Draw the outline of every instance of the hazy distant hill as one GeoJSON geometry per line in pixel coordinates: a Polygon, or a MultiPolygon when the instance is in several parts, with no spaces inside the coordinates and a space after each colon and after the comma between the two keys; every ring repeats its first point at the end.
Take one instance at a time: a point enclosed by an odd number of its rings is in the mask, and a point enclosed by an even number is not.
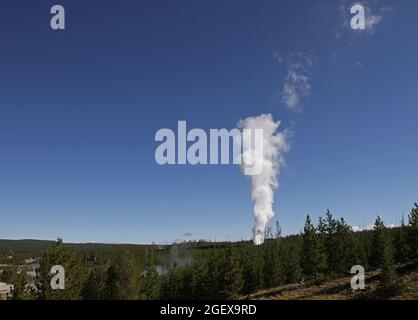
{"type": "MultiPolygon", "coordinates": [[[[30,256],[39,257],[43,251],[47,250],[54,245],[55,241],[47,240],[21,239],[23,240],[10,240],[0,239],[0,257],[3,256],[3,258],[10,255],[17,259],[21,259],[26,258],[30,256]]],[[[92,243],[65,243],[73,248],[81,250],[111,250],[123,248],[127,248],[139,250],[147,248],[153,245],[120,244],[114,244],[92,243]]]]}
{"type": "Polygon", "coordinates": [[[55,243],[54,241],[40,240],[27,239],[21,240],[6,240],[0,239],[0,255],[11,255],[20,257],[23,256],[25,257],[30,256],[38,256],[44,251],[48,249],[55,243]]]}

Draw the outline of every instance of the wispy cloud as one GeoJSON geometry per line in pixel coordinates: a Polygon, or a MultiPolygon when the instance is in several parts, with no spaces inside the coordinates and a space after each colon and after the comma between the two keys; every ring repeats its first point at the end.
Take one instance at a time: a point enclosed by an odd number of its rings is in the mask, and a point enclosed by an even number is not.
{"type": "Polygon", "coordinates": [[[360,61],[356,61],[355,63],[354,61],[354,66],[360,68],[364,68],[366,66],[364,62],[360,61]]]}
{"type": "Polygon", "coordinates": [[[368,31],[372,33],[376,32],[375,31],[376,26],[382,21],[383,17],[383,15],[375,14],[377,15],[366,15],[365,23],[366,31],[368,31]]]}
{"type": "MultiPolygon", "coordinates": [[[[369,231],[374,230],[374,224],[371,224],[364,227],[360,227],[355,225],[350,227],[355,232],[365,231],[369,231]]],[[[391,229],[400,227],[400,225],[392,224],[390,224],[386,226],[387,228],[391,229]]]]}
{"type": "Polygon", "coordinates": [[[374,229],[374,225],[372,224],[365,227],[353,226],[351,226],[351,229],[354,231],[352,232],[368,231],[372,230],[374,229]]]}
{"type": "Polygon", "coordinates": [[[281,100],[290,111],[301,112],[303,108],[303,99],[307,97],[311,94],[311,75],[310,70],[314,63],[314,58],[301,52],[297,54],[290,55],[285,59],[279,55],[274,55],[279,63],[285,63],[286,67],[286,76],[283,81],[283,87],[281,93],[281,100]]]}

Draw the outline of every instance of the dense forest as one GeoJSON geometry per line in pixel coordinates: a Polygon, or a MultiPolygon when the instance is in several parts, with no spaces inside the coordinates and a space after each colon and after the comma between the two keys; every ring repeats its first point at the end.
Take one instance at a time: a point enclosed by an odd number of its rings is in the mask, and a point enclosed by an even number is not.
{"type": "Polygon", "coordinates": [[[9,299],[234,299],[243,298],[257,290],[270,288],[285,284],[305,282],[319,283],[338,276],[349,275],[352,266],[361,265],[367,270],[382,270],[377,298],[387,297],[402,289],[402,283],[398,281],[396,264],[415,263],[418,258],[418,204],[415,204],[406,220],[397,228],[387,228],[378,216],[372,230],[354,232],[343,218],[335,218],[329,210],[316,224],[307,215],[303,233],[282,238],[280,227],[277,223],[275,235],[268,229],[268,238],[262,246],[255,246],[249,241],[229,243],[214,243],[203,241],[192,241],[168,246],[118,247],[111,250],[101,250],[93,246],[81,249],[65,244],[60,239],[48,249],[43,252],[33,285],[28,286],[24,273],[1,273],[0,280],[15,284],[9,299]],[[65,290],[52,290],[50,286],[51,275],[50,270],[53,265],[62,265],[65,270],[65,290]]]}

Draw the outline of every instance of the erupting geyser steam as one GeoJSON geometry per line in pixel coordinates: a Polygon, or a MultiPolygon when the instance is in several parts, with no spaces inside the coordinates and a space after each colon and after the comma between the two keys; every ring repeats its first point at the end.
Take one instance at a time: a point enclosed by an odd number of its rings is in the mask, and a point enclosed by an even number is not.
{"type": "Polygon", "coordinates": [[[250,129],[253,131],[256,129],[263,129],[263,135],[262,142],[263,144],[262,153],[256,151],[261,148],[255,148],[254,144],[257,139],[252,139],[251,144],[243,146],[242,163],[242,167],[250,166],[256,161],[263,163],[263,169],[260,174],[251,176],[251,182],[252,186],[251,197],[254,202],[253,214],[255,221],[255,225],[253,228],[254,244],[259,245],[264,242],[266,226],[268,222],[274,215],[273,209],[274,195],[274,190],[278,188],[279,184],[278,179],[280,168],[283,163],[283,153],[290,149],[287,140],[287,131],[277,132],[281,121],[275,122],[271,114],[263,114],[256,117],[250,117],[239,121],[238,127],[242,129],[250,129]]]}

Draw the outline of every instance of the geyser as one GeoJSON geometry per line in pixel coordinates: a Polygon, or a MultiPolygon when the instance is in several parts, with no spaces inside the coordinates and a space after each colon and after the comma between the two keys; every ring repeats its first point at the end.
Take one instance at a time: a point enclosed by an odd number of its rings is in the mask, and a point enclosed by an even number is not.
{"type": "Polygon", "coordinates": [[[255,162],[262,163],[263,167],[260,174],[251,176],[251,198],[254,202],[253,215],[255,220],[255,224],[253,228],[254,244],[259,246],[264,242],[265,236],[266,226],[269,221],[274,215],[273,207],[274,199],[274,191],[278,188],[279,184],[278,177],[281,167],[284,162],[283,155],[289,148],[287,141],[288,134],[287,131],[278,132],[280,121],[275,122],[271,114],[264,114],[254,117],[249,117],[238,122],[238,127],[244,129],[263,129],[262,148],[256,148],[257,139],[253,139],[251,143],[243,146],[242,161],[241,167],[244,171],[247,166],[255,162]],[[262,150],[262,152],[257,151],[262,150]]]}

